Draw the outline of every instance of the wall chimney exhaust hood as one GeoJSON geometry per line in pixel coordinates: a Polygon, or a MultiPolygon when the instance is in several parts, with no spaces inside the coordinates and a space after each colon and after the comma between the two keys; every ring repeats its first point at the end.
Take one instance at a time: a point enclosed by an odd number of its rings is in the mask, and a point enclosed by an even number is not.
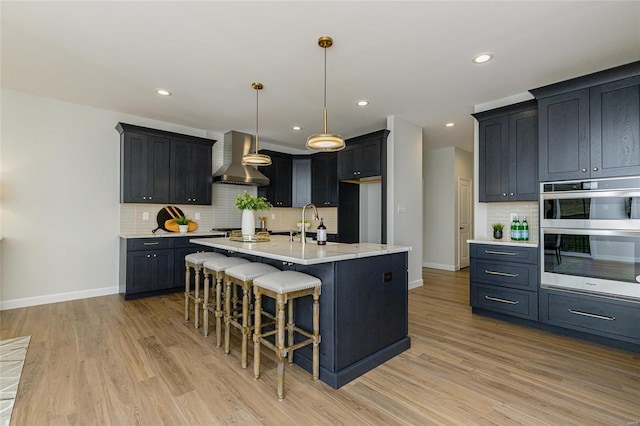
{"type": "Polygon", "coordinates": [[[223,166],[218,169],[213,175],[213,182],[218,183],[259,186],[265,186],[270,184],[269,178],[264,175],[252,166],[246,166],[242,164],[242,159],[244,155],[248,154],[251,150],[253,136],[248,134],[237,131],[230,131],[224,134],[223,151],[223,166]]]}

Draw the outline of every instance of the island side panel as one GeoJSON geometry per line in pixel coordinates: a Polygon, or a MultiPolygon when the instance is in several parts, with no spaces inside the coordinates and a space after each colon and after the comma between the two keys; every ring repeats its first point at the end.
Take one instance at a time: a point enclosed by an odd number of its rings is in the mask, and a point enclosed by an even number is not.
{"type": "Polygon", "coordinates": [[[336,293],[336,371],[341,370],[399,341],[408,335],[408,257],[406,252],[336,263],[337,274],[336,293]]]}
{"type": "MultiPolygon", "coordinates": [[[[409,348],[411,343],[408,334],[408,252],[403,252],[343,261],[333,262],[333,280],[326,278],[328,286],[323,282],[321,301],[321,333],[320,380],[337,389],[409,348]]],[[[295,352],[295,363],[311,372],[311,349],[307,347],[295,352]]],[[[306,313],[310,311],[310,301],[300,301],[295,310],[302,315],[296,317],[296,323],[309,327],[311,319],[306,313]]],[[[322,275],[315,269],[321,265],[297,265],[295,269],[323,279],[322,275]]],[[[330,268],[324,271],[330,276],[330,268]]]]}

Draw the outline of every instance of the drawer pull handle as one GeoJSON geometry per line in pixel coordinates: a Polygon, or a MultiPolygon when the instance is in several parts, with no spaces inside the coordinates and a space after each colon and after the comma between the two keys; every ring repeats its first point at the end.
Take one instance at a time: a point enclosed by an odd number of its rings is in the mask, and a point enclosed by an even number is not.
{"type": "Polygon", "coordinates": [[[600,315],[584,312],[571,309],[568,309],[569,312],[573,314],[578,315],[585,316],[598,319],[610,321],[613,321],[617,318],[606,316],[600,315]]]}
{"type": "Polygon", "coordinates": [[[485,299],[492,301],[509,304],[514,305],[516,305],[520,302],[516,301],[513,301],[504,299],[496,298],[488,296],[485,296],[485,299]]]}
{"type": "Polygon", "coordinates": [[[517,254],[518,253],[510,252],[495,251],[489,250],[485,250],[485,253],[488,254],[507,255],[512,256],[516,256],[517,254]]]}
{"type": "Polygon", "coordinates": [[[143,245],[148,246],[154,245],[158,245],[160,243],[158,242],[147,242],[143,243],[143,245]]]}
{"type": "Polygon", "coordinates": [[[485,273],[488,274],[502,276],[515,278],[518,277],[518,274],[516,274],[506,273],[493,271],[485,270],[485,273]]]}

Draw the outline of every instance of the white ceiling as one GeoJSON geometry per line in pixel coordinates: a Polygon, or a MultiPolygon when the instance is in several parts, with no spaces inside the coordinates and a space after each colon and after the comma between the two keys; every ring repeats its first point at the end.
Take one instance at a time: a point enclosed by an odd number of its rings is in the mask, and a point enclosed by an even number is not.
{"type": "Polygon", "coordinates": [[[1,1],[1,87],[217,132],[236,130],[255,133],[255,92],[249,84],[258,80],[266,86],[260,93],[260,140],[303,149],[307,135],[322,131],[323,51],[317,44],[318,36],[331,35],[335,45],[327,51],[329,131],[348,138],[385,127],[388,115],[395,115],[422,127],[426,149],[456,145],[471,152],[473,144],[473,106],[516,94],[538,87],[640,59],[640,1],[606,2],[417,2],[234,1],[182,2],[23,2],[1,1]],[[485,65],[472,65],[471,58],[479,52],[492,52],[496,58],[485,65]],[[170,90],[174,96],[161,98],[153,90],[160,87],[170,90]],[[356,108],[355,101],[364,98],[372,102],[367,108],[356,108]],[[302,132],[291,131],[293,124],[302,125],[302,132]],[[450,120],[457,124],[452,128],[443,127],[450,120]]]}

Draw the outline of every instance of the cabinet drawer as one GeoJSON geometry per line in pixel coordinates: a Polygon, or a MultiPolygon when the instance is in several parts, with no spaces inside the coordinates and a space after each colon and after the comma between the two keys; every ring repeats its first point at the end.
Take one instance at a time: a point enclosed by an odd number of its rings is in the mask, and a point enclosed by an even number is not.
{"type": "Polygon", "coordinates": [[[174,243],[173,238],[144,238],[140,239],[137,238],[133,239],[129,239],[127,242],[127,251],[152,250],[174,248],[174,243]]]}
{"type": "Polygon", "coordinates": [[[540,317],[541,322],[572,329],[636,343],[640,343],[640,304],[631,302],[619,301],[593,296],[541,289],[540,294],[540,317]]]}
{"type": "Polygon", "coordinates": [[[470,244],[470,254],[472,258],[478,258],[490,260],[495,260],[511,262],[519,262],[524,263],[537,264],[538,254],[538,249],[534,247],[521,247],[506,245],[474,244],[470,244]]]}
{"type": "Polygon", "coordinates": [[[470,280],[487,284],[492,284],[531,291],[536,291],[538,286],[538,270],[537,265],[531,264],[504,262],[496,262],[472,259],[470,266],[470,280]]]}
{"type": "Polygon", "coordinates": [[[471,306],[527,319],[534,320],[538,320],[538,293],[481,284],[471,281],[470,302],[471,306]]]}

